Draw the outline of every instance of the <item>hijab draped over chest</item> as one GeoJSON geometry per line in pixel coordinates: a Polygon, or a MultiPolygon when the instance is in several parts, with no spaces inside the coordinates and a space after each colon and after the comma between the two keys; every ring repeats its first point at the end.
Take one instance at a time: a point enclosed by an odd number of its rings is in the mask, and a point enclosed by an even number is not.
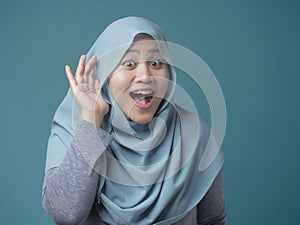
{"type": "MultiPolygon", "coordinates": [[[[87,61],[96,54],[97,60],[95,77],[100,80],[101,86],[100,90],[103,97],[110,106],[110,111],[104,118],[101,128],[105,130],[113,137],[113,141],[99,159],[100,167],[106,169],[102,171],[97,171],[100,175],[98,192],[96,197],[98,202],[95,206],[101,219],[110,224],[171,224],[183,218],[203,198],[223,164],[223,153],[220,151],[205,170],[199,170],[199,164],[204,152],[209,148],[219,148],[218,144],[211,135],[209,127],[194,113],[187,111],[175,103],[173,99],[176,83],[176,74],[174,69],[171,65],[172,58],[170,54],[164,33],[158,26],[146,19],[138,17],[127,17],[115,21],[106,28],[97,39],[87,54],[87,61]],[[165,61],[169,63],[170,83],[165,97],[162,101],[153,119],[147,124],[138,124],[129,120],[119,107],[109,89],[108,82],[109,76],[116,67],[136,36],[141,33],[149,35],[156,41],[161,55],[165,61]]],[[[51,168],[56,167],[61,163],[73,138],[79,116],[79,109],[70,90],[56,111],[53,119],[51,133],[48,144],[46,167],[46,171],[51,168]]]]}

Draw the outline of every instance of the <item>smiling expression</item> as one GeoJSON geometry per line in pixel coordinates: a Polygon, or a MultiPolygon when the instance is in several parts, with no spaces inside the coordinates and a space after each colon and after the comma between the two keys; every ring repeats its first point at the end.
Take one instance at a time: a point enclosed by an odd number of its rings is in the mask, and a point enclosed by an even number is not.
{"type": "Polygon", "coordinates": [[[108,82],[112,95],[119,106],[128,118],[135,122],[142,124],[148,123],[153,117],[166,93],[168,87],[169,73],[168,66],[165,62],[160,54],[156,41],[150,36],[144,36],[137,35],[131,46],[125,53],[118,66],[112,73],[108,82]]]}

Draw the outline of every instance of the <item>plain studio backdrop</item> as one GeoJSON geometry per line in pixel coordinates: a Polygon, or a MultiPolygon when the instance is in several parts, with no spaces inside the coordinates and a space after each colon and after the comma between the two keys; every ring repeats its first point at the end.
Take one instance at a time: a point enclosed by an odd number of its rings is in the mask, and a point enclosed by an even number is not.
{"type": "MultiPolygon", "coordinates": [[[[226,134],[222,147],[225,153],[224,180],[228,224],[235,225],[271,224],[275,225],[299,223],[299,168],[299,124],[299,76],[300,5],[298,1],[287,1],[267,0],[263,1],[229,0],[209,0],[175,1],[170,0],[134,1],[90,0],[86,1],[0,0],[0,101],[1,105],[0,146],[1,151],[0,164],[0,225],[54,225],[51,219],[41,207],[41,197],[47,141],[54,112],[67,91],[68,83],[64,73],[64,64],[70,64],[74,70],[79,56],[87,51],[100,33],[108,24],[119,18],[131,15],[146,17],[161,26],[167,35],[168,40],[189,48],[204,60],[215,74],[223,91],[227,107],[228,117],[226,134]]],[[[209,112],[202,95],[198,94],[197,85],[182,75],[179,79],[179,84],[190,91],[202,117],[209,120],[209,112]]]]}

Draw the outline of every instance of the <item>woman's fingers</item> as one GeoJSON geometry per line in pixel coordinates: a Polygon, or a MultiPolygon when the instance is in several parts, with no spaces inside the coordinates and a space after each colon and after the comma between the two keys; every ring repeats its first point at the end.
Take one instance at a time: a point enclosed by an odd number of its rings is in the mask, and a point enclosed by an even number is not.
{"type": "Polygon", "coordinates": [[[97,59],[96,56],[93,56],[87,63],[85,66],[85,71],[83,77],[83,82],[87,84],[88,84],[89,87],[91,91],[94,91],[94,78],[95,64],[97,59]]]}
{"type": "Polygon", "coordinates": [[[85,68],[84,75],[88,74],[95,65],[96,61],[96,56],[94,56],[86,63],[85,68]]]}
{"type": "Polygon", "coordinates": [[[68,79],[72,92],[74,93],[76,86],[77,86],[77,82],[73,75],[73,74],[69,65],[66,65],[65,68],[66,75],[68,79]]]}
{"type": "Polygon", "coordinates": [[[73,93],[75,92],[75,87],[76,89],[79,84],[79,89],[84,92],[87,93],[95,92],[95,80],[94,78],[95,64],[97,60],[96,56],[94,56],[85,63],[86,59],[86,55],[82,55],[79,60],[76,71],[75,77],[74,77],[70,67],[71,66],[67,65],[65,66],[66,74],[71,88],[73,93]]]}
{"type": "Polygon", "coordinates": [[[84,76],[85,69],[85,65],[86,55],[82,55],[79,60],[76,71],[75,76],[78,83],[81,81],[83,74],[84,76]]]}
{"type": "Polygon", "coordinates": [[[94,85],[96,92],[100,91],[100,81],[96,79],[95,80],[95,85],[94,83],[95,87],[94,85]]]}
{"type": "Polygon", "coordinates": [[[95,91],[95,81],[94,76],[95,66],[93,66],[91,70],[87,76],[88,78],[88,83],[90,91],[96,92],[95,91]]]}

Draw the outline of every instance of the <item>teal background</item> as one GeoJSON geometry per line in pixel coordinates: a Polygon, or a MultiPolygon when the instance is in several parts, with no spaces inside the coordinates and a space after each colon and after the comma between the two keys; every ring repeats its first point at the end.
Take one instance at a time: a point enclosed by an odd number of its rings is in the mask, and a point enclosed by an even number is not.
{"type": "MultiPolygon", "coordinates": [[[[0,0],[0,101],[1,105],[0,146],[1,151],[0,164],[0,225],[52,225],[51,219],[41,207],[41,196],[47,141],[53,114],[66,92],[68,84],[64,74],[64,65],[68,63],[75,67],[78,57],[88,50],[100,32],[111,22],[121,17],[132,15],[144,16],[152,20],[163,28],[169,40],[189,48],[201,57],[213,71],[223,90],[226,101],[228,114],[228,125],[223,146],[226,158],[224,169],[224,181],[228,224],[237,225],[269,224],[274,225],[299,223],[299,192],[300,188],[299,171],[299,124],[299,75],[300,6],[298,1],[256,0],[226,0],[160,1],[156,0],[148,1],[101,1],[92,0],[86,1],[0,0]]],[[[185,80],[181,79],[182,84],[186,86],[185,80]]]]}

